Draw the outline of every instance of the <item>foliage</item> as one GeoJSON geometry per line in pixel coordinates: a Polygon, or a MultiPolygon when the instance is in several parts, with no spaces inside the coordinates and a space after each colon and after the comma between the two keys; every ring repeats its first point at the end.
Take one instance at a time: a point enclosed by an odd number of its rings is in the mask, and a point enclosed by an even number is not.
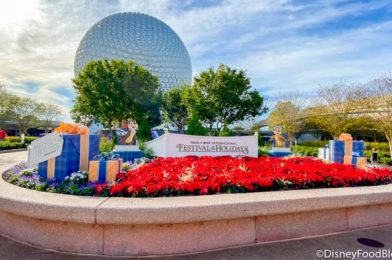
{"type": "Polygon", "coordinates": [[[332,137],[336,139],[340,133],[348,131],[352,122],[350,114],[355,107],[354,103],[352,102],[354,90],[353,88],[342,81],[341,81],[334,84],[320,87],[316,92],[316,95],[313,106],[307,110],[307,121],[316,125],[321,130],[328,132],[332,137]]]}
{"type": "Polygon", "coordinates": [[[95,191],[95,184],[91,183],[88,182],[88,173],[86,172],[77,172],[75,173],[70,174],[72,175],[66,177],[63,181],[54,186],[54,192],[59,193],[67,194],[80,195],[93,195],[95,191]]]}
{"type": "Polygon", "coordinates": [[[147,119],[143,118],[140,123],[138,127],[137,133],[137,137],[139,141],[144,142],[151,140],[152,136],[151,135],[151,127],[149,122],[147,119]]]}
{"type": "Polygon", "coordinates": [[[5,121],[12,119],[11,118],[12,113],[11,112],[15,103],[14,100],[15,96],[11,95],[7,92],[5,87],[2,85],[0,85],[0,129],[3,129],[5,124],[5,121]]]}
{"type": "Polygon", "coordinates": [[[35,100],[31,98],[21,97],[17,97],[15,96],[13,101],[14,103],[10,112],[12,116],[11,118],[16,121],[20,134],[24,134],[30,128],[39,125],[38,119],[39,115],[39,104],[35,100]]]}
{"type": "Polygon", "coordinates": [[[227,124],[224,124],[224,125],[220,132],[219,131],[219,136],[234,136],[235,134],[232,130],[228,128],[227,124]]]}
{"type": "Polygon", "coordinates": [[[105,137],[101,137],[100,140],[99,147],[99,151],[100,153],[105,152],[111,152],[113,150],[114,146],[113,142],[105,137]]]}
{"type": "Polygon", "coordinates": [[[258,156],[268,156],[269,154],[269,147],[261,146],[259,146],[258,151],[258,156]]]}
{"type": "Polygon", "coordinates": [[[292,146],[291,149],[294,154],[298,154],[304,156],[308,156],[317,157],[318,155],[318,148],[316,147],[310,147],[306,146],[296,145],[297,146],[292,146]]]}
{"type": "MultiPolygon", "coordinates": [[[[16,142],[20,143],[21,142],[21,138],[18,136],[8,136],[4,139],[7,141],[12,142],[16,142]]],[[[27,144],[29,144],[33,141],[37,139],[38,139],[38,137],[32,136],[27,136],[24,138],[24,142],[27,144]]]]}
{"type": "Polygon", "coordinates": [[[302,130],[304,123],[303,119],[304,111],[300,108],[298,104],[296,104],[291,100],[286,101],[281,101],[277,102],[274,109],[270,114],[267,120],[271,126],[282,126],[287,133],[290,144],[292,144],[294,140],[296,134],[297,134],[302,130]]]}
{"type": "Polygon", "coordinates": [[[9,150],[13,149],[26,148],[26,144],[25,144],[18,142],[2,141],[0,141],[0,150],[9,150]]]}
{"type": "Polygon", "coordinates": [[[187,134],[190,135],[197,135],[202,136],[206,134],[205,128],[204,128],[199,119],[197,115],[193,114],[195,115],[192,115],[189,121],[188,125],[187,134]]]}
{"type": "Polygon", "coordinates": [[[163,93],[162,100],[162,108],[164,116],[165,121],[173,124],[177,127],[178,131],[183,132],[188,120],[188,109],[183,99],[184,93],[185,88],[189,88],[189,86],[178,86],[170,89],[163,93]]]}
{"type": "Polygon", "coordinates": [[[191,114],[196,114],[200,120],[209,126],[210,130],[215,125],[219,131],[225,122],[230,125],[235,122],[258,116],[266,112],[267,108],[264,105],[263,97],[255,90],[251,90],[250,80],[246,75],[245,71],[233,69],[225,65],[220,65],[216,71],[211,68],[202,72],[194,78],[194,86],[185,89],[184,96],[184,100],[191,114]]]}
{"type": "Polygon", "coordinates": [[[355,94],[356,94],[354,102],[356,106],[373,112],[370,115],[375,122],[374,127],[376,130],[384,134],[389,144],[389,148],[391,157],[392,159],[392,72],[381,75],[366,84],[361,85],[357,86],[355,94]]]}
{"type": "Polygon", "coordinates": [[[160,118],[159,108],[160,102],[159,84],[158,79],[145,69],[131,61],[107,60],[101,61],[92,61],[87,64],[76,77],[73,81],[76,94],[75,104],[71,111],[73,119],[78,122],[87,121],[93,121],[102,123],[106,127],[110,129],[115,122],[120,122],[124,119],[133,118],[139,125],[142,119],[147,118],[152,123],[159,122],[160,118]]]}
{"type": "Polygon", "coordinates": [[[44,191],[48,192],[68,194],[79,195],[87,195],[92,196],[95,192],[95,184],[88,182],[88,172],[79,172],[73,173],[69,176],[66,177],[64,181],[60,182],[53,180],[48,181],[43,179],[39,176],[36,168],[27,168],[26,163],[20,163],[4,173],[3,177],[6,181],[18,186],[39,191],[44,191]]]}
{"type": "Polygon", "coordinates": [[[62,113],[61,112],[61,108],[58,106],[53,104],[47,103],[39,103],[38,106],[38,117],[40,120],[40,124],[44,129],[46,134],[48,131],[53,125],[55,121],[59,120],[60,117],[62,113]]]}
{"type": "Polygon", "coordinates": [[[389,144],[386,142],[365,142],[365,149],[368,150],[372,150],[373,148],[377,151],[388,152],[389,154],[389,144]]]}
{"type": "Polygon", "coordinates": [[[262,135],[260,134],[258,134],[258,145],[261,146],[265,146],[266,144],[266,142],[264,140],[262,135]]]}

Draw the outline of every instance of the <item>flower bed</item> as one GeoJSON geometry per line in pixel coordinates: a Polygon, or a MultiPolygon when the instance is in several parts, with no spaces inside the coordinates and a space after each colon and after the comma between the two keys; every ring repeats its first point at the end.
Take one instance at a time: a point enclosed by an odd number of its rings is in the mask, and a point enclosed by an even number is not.
{"type": "Polygon", "coordinates": [[[392,175],[390,169],[376,168],[370,168],[366,170],[358,169],[350,165],[334,164],[328,164],[316,159],[308,157],[274,158],[269,157],[249,158],[215,157],[187,157],[183,158],[159,158],[147,163],[143,161],[133,165],[125,164],[122,173],[118,175],[115,181],[104,184],[96,184],[87,182],[87,173],[75,173],[61,183],[54,181],[46,182],[38,177],[34,170],[23,170],[21,166],[5,173],[4,177],[7,181],[23,187],[44,191],[81,195],[114,196],[136,197],[155,196],[198,195],[221,193],[233,193],[278,190],[341,187],[374,185],[392,182],[392,175]]]}

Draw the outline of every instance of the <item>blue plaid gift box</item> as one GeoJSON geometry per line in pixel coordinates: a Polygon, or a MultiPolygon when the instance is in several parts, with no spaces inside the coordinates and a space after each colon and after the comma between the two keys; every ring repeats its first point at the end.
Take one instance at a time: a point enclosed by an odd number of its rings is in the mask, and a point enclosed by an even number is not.
{"type": "Polygon", "coordinates": [[[353,156],[362,157],[364,157],[364,152],[365,146],[364,141],[353,141],[353,150],[352,148],[353,152],[352,151],[353,156]]]}
{"type": "Polygon", "coordinates": [[[343,163],[344,157],[345,145],[344,141],[338,140],[333,140],[329,141],[329,149],[330,155],[329,157],[331,162],[338,163],[343,163]]]}
{"type": "Polygon", "coordinates": [[[115,180],[118,173],[122,172],[122,159],[118,155],[111,153],[104,153],[99,156],[93,160],[89,162],[89,172],[88,177],[89,181],[93,182],[102,183],[115,180]]]}
{"type": "Polygon", "coordinates": [[[113,151],[113,154],[115,154],[122,158],[124,162],[132,162],[136,159],[142,158],[144,155],[145,154],[141,151],[113,151]]]}
{"type": "Polygon", "coordinates": [[[71,175],[70,174],[79,170],[88,171],[88,162],[94,158],[99,154],[99,135],[88,135],[66,134],[62,135],[64,141],[61,155],[53,159],[38,164],[38,172],[40,176],[46,179],[52,179],[54,178],[61,181],[67,176],[71,175]]]}

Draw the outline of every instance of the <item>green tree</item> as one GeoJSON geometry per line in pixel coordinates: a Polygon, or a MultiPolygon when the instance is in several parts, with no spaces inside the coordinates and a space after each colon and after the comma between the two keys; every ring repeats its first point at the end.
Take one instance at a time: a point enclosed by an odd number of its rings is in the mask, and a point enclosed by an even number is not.
{"type": "Polygon", "coordinates": [[[220,130],[219,135],[220,136],[233,136],[234,134],[234,132],[230,129],[229,128],[225,122],[224,125],[222,129],[220,130]]]}
{"type": "Polygon", "coordinates": [[[5,87],[2,85],[0,85],[0,130],[4,128],[5,124],[5,121],[7,121],[11,119],[12,112],[11,114],[11,112],[13,107],[15,103],[15,96],[12,95],[7,92],[5,87]]]}
{"type": "Polygon", "coordinates": [[[198,135],[202,136],[206,134],[205,128],[204,128],[199,119],[197,115],[192,115],[189,121],[188,125],[187,134],[190,135],[198,135]]]}
{"type": "Polygon", "coordinates": [[[174,124],[177,128],[179,132],[183,131],[187,123],[188,119],[188,109],[183,99],[184,94],[184,90],[190,86],[178,86],[174,87],[163,93],[162,100],[162,108],[165,121],[174,124]]]}
{"type": "Polygon", "coordinates": [[[352,101],[354,92],[352,86],[348,85],[343,81],[341,81],[331,85],[323,86],[316,90],[316,95],[314,99],[314,104],[309,108],[307,110],[306,120],[309,122],[307,123],[316,125],[319,129],[328,133],[335,139],[343,132],[347,132],[350,128],[352,122],[350,113],[355,109],[354,104],[352,101]]]}
{"type": "Polygon", "coordinates": [[[58,120],[62,113],[61,112],[61,108],[58,106],[53,104],[47,103],[42,103],[38,104],[38,117],[40,120],[40,125],[45,131],[46,134],[50,128],[52,128],[54,123],[58,120]]]}
{"type": "Polygon", "coordinates": [[[25,97],[14,97],[13,102],[14,102],[11,113],[13,118],[16,122],[18,126],[19,132],[20,135],[25,134],[28,129],[37,125],[38,121],[39,111],[39,105],[34,99],[25,97]]]}
{"type": "Polygon", "coordinates": [[[153,122],[159,122],[160,116],[159,110],[160,104],[160,98],[158,78],[154,76],[144,68],[131,61],[109,60],[101,60],[99,61],[92,61],[87,64],[76,77],[73,81],[76,92],[76,97],[74,106],[71,111],[72,117],[76,122],[87,121],[92,121],[101,123],[106,127],[111,128],[115,122],[120,122],[124,119],[134,119],[139,124],[144,117],[153,122]]]}
{"type": "Polygon", "coordinates": [[[230,125],[235,122],[248,119],[265,113],[268,109],[264,106],[263,97],[255,90],[251,90],[250,80],[246,75],[245,71],[233,69],[225,65],[220,65],[216,71],[211,68],[202,72],[194,78],[194,86],[190,88],[186,89],[184,97],[187,105],[191,113],[199,116],[200,120],[207,124],[211,130],[214,125],[220,131],[225,122],[230,125]]]}
{"type": "Polygon", "coordinates": [[[270,126],[282,126],[287,133],[290,144],[292,144],[294,140],[296,134],[298,134],[303,128],[304,122],[303,117],[304,113],[302,109],[297,105],[290,101],[279,101],[275,106],[274,110],[270,114],[268,118],[268,123],[269,121],[270,126]]]}
{"type": "Polygon", "coordinates": [[[354,106],[357,111],[366,111],[368,116],[372,118],[375,123],[374,125],[375,129],[384,134],[386,139],[388,141],[391,159],[392,159],[392,72],[388,72],[380,75],[376,78],[365,84],[356,87],[354,93],[355,93],[354,106]]]}
{"type": "Polygon", "coordinates": [[[151,140],[151,127],[149,121],[145,118],[142,118],[138,127],[137,134],[138,139],[143,142],[151,140]]]}

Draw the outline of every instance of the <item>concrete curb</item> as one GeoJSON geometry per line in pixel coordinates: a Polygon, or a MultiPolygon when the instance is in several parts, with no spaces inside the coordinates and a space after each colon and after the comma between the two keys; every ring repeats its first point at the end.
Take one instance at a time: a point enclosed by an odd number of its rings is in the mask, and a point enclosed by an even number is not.
{"type": "Polygon", "coordinates": [[[21,148],[19,149],[4,150],[0,150],[0,154],[5,153],[10,153],[23,151],[27,151],[27,148],[21,148]]]}
{"type": "Polygon", "coordinates": [[[206,251],[229,247],[290,239],[348,231],[392,223],[392,184],[366,187],[321,189],[273,192],[158,198],[110,198],[86,197],[40,192],[17,187],[0,179],[0,233],[18,240],[52,250],[75,253],[115,256],[139,256],[179,254],[206,251]]]}

